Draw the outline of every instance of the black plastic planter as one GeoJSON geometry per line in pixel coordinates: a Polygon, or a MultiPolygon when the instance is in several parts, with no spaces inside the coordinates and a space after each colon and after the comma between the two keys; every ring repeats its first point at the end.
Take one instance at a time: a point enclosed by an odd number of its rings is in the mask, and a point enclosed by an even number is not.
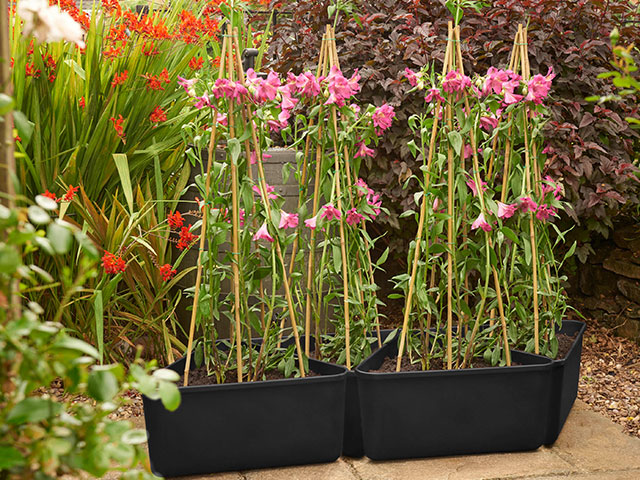
{"type": "Polygon", "coordinates": [[[563,359],[553,360],[551,370],[551,400],[548,432],[545,441],[545,445],[551,445],[557,440],[577,396],[579,378],[583,336],[586,326],[584,322],[572,320],[564,320],[559,332],[570,336],[577,333],[574,343],[563,359]]]}
{"type": "Polygon", "coordinates": [[[544,444],[547,428],[551,385],[549,381],[550,359],[535,355],[512,351],[512,361],[522,364],[517,366],[417,372],[377,373],[368,371],[379,367],[386,357],[395,357],[397,353],[397,342],[390,342],[367,359],[356,370],[360,400],[364,449],[365,455],[374,460],[379,460],[465,454],[533,450],[544,444]]]}
{"type": "MultiPolygon", "coordinates": [[[[309,359],[309,369],[322,375],[302,378],[202,386],[180,387],[182,402],[175,412],[166,411],[160,402],[143,398],[151,468],[156,475],[175,476],[336,461],[342,450],[346,378],[347,368],[309,359]]],[[[184,370],[184,358],[168,367],[180,373],[184,370]]]]}
{"type": "MultiPolygon", "coordinates": [[[[343,449],[342,454],[347,457],[358,458],[364,456],[359,394],[356,374],[353,370],[348,372],[346,387],[345,420],[343,449]]],[[[386,338],[395,330],[392,329],[381,330],[381,341],[385,342],[386,338]]],[[[378,349],[376,341],[372,346],[373,352],[378,349]]]]}

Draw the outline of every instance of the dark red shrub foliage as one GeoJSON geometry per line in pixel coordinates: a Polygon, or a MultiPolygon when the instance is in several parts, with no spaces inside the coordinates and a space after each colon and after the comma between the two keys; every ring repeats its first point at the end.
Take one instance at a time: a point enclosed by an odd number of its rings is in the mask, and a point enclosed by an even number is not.
{"type": "MultiPolygon", "coordinates": [[[[611,52],[608,35],[617,25],[625,42],[640,44],[640,18],[629,0],[494,0],[479,13],[467,9],[462,22],[463,53],[467,71],[482,73],[490,66],[507,66],[517,23],[529,24],[529,48],[532,73],[546,73],[551,66],[558,75],[554,81],[550,103],[552,118],[544,133],[554,153],[547,160],[546,173],[563,180],[567,198],[573,206],[575,218],[580,220],[582,241],[588,241],[590,232],[596,231],[606,236],[612,225],[612,218],[625,206],[638,204],[639,185],[633,164],[640,137],[623,119],[628,116],[636,116],[637,97],[627,97],[622,101],[598,105],[584,101],[587,96],[612,94],[610,81],[596,78],[598,74],[610,70],[611,52]]],[[[367,164],[367,181],[376,189],[382,191],[391,213],[385,220],[396,229],[399,225],[398,215],[413,203],[412,188],[402,190],[402,182],[412,170],[416,171],[415,161],[405,145],[411,137],[406,121],[409,116],[423,110],[423,101],[418,94],[406,94],[410,87],[402,77],[405,66],[414,69],[434,61],[436,70],[440,69],[445,46],[447,22],[451,17],[444,5],[444,0],[354,0],[357,20],[342,16],[336,29],[341,68],[349,72],[358,67],[363,80],[361,100],[379,104],[387,102],[395,107],[397,118],[390,133],[385,136],[376,157],[367,164]]],[[[327,20],[328,0],[298,0],[284,6],[285,15],[279,15],[271,55],[273,69],[298,71],[315,63],[322,33],[327,20]]]]}

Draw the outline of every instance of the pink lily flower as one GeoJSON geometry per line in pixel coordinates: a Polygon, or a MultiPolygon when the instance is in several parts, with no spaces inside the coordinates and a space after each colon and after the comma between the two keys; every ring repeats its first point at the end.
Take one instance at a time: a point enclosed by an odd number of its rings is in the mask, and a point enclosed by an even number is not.
{"type": "Polygon", "coordinates": [[[334,207],[332,203],[328,203],[322,207],[322,212],[320,215],[321,218],[325,218],[327,221],[331,221],[335,218],[339,219],[341,216],[341,212],[337,209],[334,207]]]}
{"type": "MultiPolygon", "coordinates": [[[[277,195],[272,192],[275,192],[275,187],[265,184],[266,186],[266,192],[268,199],[276,199],[277,195]]],[[[260,189],[258,185],[253,185],[252,189],[256,194],[261,195],[261,193],[260,189]]]]}
{"type": "Polygon", "coordinates": [[[380,107],[376,108],[374,112],[372,117],[374,126],[376,130],[377,135],[381,135],[383,131],[387,130],[391,126],[393,119],[395,116],[394,108],[386,103],[380,107]]]}
{"type": "Polygon", "coordinates": [[[364,216],[361,214],[357,212],[356,208],[352,208],[347,212],[346,221],[348,225],[354,226],[361,222],[363,220],[364,216]]]}
{"type": "Polygon", "coordinates": [[[503,219],[507,219],[513,216],[518,208],[517,204],[505,204],[499,201],[498,202],[498,218],[503,219]]]}
{"type": "Polygon", "coordinates": [[[534,201],[529,197],[524,197],[520,199],[520,206],[519,206],[522,212],[525,213],[530,212],[528,211],[534,212],[537,210],[538,206],[536,202],[534,201]]]}
{"type": "Polygon", "coordinates": [[[306,226],[312,230],[315,230],[317,225],[317,216],[316,216],[314,217],[313,217],[304,221],[305,225],[306,226]]]}
{"type": "Polygon", "coordinates": [[[359,142],[359,147],[354,157],[354,158],[365,157],[374,157],[375,153],[375,150],[367,147],[364,142],[359,142]]]}
{"type": "Polygon", "coordinates": [[[279,229],[296,228],[298,225],[299,217],[298,219],[298,214],[291,214],[284,212],[286,211],[281,211],[281,217],[280,222],[278,227],[279,229]]]}
{"type": "Polygon", "coordinates": [[[480,213],[476,220],[472,223],[471,229],[474,230],[480,228],[486,232],[490,232],[492,229],[491,225],[487,222],[486,221],[484,216],[483,213],[480,213]]]}
{"type": "Polygon", "coordinates": [[[425,97],[425,101],[428,103],[432,102],[435,99],[443,102],[444,98],[441,96],[440,89],[436,88],[430,88],[428,91],[427,95],[425,97]]]}
{"type": "Polygon", "coordinates": [[[268,231],[266,223],[263,223],[259,230],[254,234],[253,239],[255,241],[262,240],[266,240],[270,242],[274,242],[274,238],[268,233],[268,231]]]}

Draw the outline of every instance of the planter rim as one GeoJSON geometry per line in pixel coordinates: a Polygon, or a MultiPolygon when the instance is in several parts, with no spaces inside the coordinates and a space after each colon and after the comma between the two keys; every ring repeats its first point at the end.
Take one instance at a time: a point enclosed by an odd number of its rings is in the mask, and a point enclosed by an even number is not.
{"type": "MultiPolygon", "coordinates": [[[[178,388],[181,394],[198,393],[215,390],[229,391],[246,389],[267,388],[283,386],[292,386],[297,384],[312,383],[322,383],[335,381],[347,376],[348,370],[344,367],[340,365],[331,364],[313,359],[309,359],[309,366],[311,367],[313,363],[322,364],[343,370],[337,373],[308,377],[287,378],[274,380],[261,380],[249,382],[221,384],[179,386],[178,388]]],[[[183,357],[167,367],[168,368],[177,366],[180,362],[184,361],[185,357],[183,357]]]]}
{"type": "MultiPolygon", "coordinates": [[[[574,351],[577,347],[578,342],[577,340],[581,338],[584,333],[586,329],[586,323],[582,321],[576,320],[563,320],[563,327],[566,325],[572,325],[579,326],[576,337],[572,345],[569,350],[562,359],[552,359],[552,363],[556,366],[561,366],[565,364],[568,358],[572,356],[574,351]]],[[[557,334],[563,329],[556,327],[557,334]]]]}
{"type": "Polygon", "coordinates": [[[357,376],[370,379],[395,378],[403,378],[407,379],[414,378],[418,376],[433,377],[451,377],[473,375],[493,375],[499,373],[502,375],[507,374],[515,374],[526,371],[530,372],[547,370],[553,361],[546,357],[529,353],[510,350],[512,354],[529,356],[534,357],[537,363],[526,365],[513,365],[509,367],[486,367],[444,370],[436,370],[389,372],[372,372],[361,368],[361,365],[370,360],[372,356],[376,354],[380,355],[386,349],[387,352],[396,346],[392,344],[385,344],[382,348],[375,352],[358,366],[355,370],[357,376]]]}

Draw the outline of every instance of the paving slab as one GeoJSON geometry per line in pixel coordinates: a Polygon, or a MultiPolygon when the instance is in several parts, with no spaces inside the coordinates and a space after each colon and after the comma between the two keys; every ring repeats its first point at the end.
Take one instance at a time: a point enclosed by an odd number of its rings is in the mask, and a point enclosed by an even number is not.
{"type": "Polygon", "coordinates": [[[242,472],[246,480],[348,480],[360,480],[354,474],[349,464],[342,459],[332,463],[270,469],[258,470],[242,472]]]}
{"type": "MultiPolygon", "coordinates": [[[[577,400],[559,438],[554,445],[529,452],[477,455],[377,462],[364,458],[360,459],[344,458],[332,463],[214,474],[201,476],[179,477],[183,480],[203,480],[208,479],[233,480],[466,480],[640,480],[640,439],[626,435],[620,427],[602,415],[592,411],[582,402],[577,400]]],[[[144,428],[143,416],[130,419],[136,428],[144,428]]]]}
{"type": "Polygon", "coordinates": [[[576,469],[549,450],[543,448],[532,452],[463,456],[376,462],[366,459],[353,460],[353,465],[361,480],[460,480],[503,479],[520,478],[524,476],[558,474],[569,474],[576,469]]]}
{"type": "MultiPolygon", "coordinates": [[[[563,459],[575,466],[577,470],[584,472],[631,470],[632,469],[640,469],[640,439],[626,435],[621,427],[602,415],[590,410],[583,402],[577,400],[559,438],[553,446],[553,451],[563,459]]],[[[640,479],[640,474],[635,478],[640,479]]]]}
{"type": "Polygon", "coordinates": [[[635,469],[633,470],[605,472],[591,473],[574,473],[567,475],[562,475],[527,477],[523,477],[523,480],[600,480],[636,480],[640,479],[640,470],[635,469]]]}

